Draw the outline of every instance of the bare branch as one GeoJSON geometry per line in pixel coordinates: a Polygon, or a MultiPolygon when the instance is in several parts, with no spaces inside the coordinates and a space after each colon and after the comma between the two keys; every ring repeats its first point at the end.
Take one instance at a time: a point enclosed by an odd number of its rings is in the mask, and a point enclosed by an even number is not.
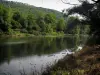
{"type": "Polygon", "coordinates": [[[75,5],[80,5],[78,4],[72,4],[68,2],[63,2],[65,1],[61,0],[64,4],[75,5]]]}

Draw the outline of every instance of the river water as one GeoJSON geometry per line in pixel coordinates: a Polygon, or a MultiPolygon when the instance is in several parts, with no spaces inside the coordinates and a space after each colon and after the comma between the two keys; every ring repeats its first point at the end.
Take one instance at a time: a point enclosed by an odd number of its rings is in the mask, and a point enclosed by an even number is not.
{"type": "Polygon", "coordinates": [[[76,51],[81,48],[83,48],[81,47],[85,44],[86,40],[86,37],[79,37],[69,36],[67,37],[32,37],[16,38],[0,38],[0,75],[24,75],[22,74],[27,75],[33,75],[33,73],[37,75],[41,75],[42,72],[46,70],[47,67],[52,65],[56,63],[58,60],[62,58],[68,54],[70,54],[76,51]]]}

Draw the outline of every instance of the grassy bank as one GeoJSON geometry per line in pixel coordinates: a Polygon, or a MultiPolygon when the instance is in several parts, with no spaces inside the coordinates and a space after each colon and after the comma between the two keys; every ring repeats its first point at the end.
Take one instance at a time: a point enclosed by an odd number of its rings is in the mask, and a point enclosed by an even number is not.
{"type": "Polygon", "coordinates": [[[58,33],[55,32],[51,33],[47,33],[43,34],[45,33],[35,34],[24,33],[18,32],[20,31],[16,32],[12,31],[14,32],[8,33],[9,32],[0,33],[0,37],[31,37],[35,36],[44,37],[52,37],[65,36],[65,34],[60,32],[58,33]]]}
{"type": "Polygon", "coordinates": [[[46,74],[45,71],[43,75],[45,74],[46,75],[100,75],[100,45],[92,45],[90,46],[84,46],[84,48],[80,51],[76,53],[69,55],[65,56],[63,59],[59,60],[57,64],[52,66],[51,68],[48,68],[46,74]]]}

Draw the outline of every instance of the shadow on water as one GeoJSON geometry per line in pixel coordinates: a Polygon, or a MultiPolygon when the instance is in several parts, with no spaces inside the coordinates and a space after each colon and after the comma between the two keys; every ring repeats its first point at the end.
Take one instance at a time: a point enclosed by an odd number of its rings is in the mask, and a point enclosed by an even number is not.
{"type": "MultiPolygon", "coordinates": [[[[32,71],[36,71],[37,73],[40,67],[41,68],[44,66],[48,64],[46,63],[51,63],[59,59],[60,59],[70,51],[71,52],[75,52],[73,51],[77,50],[78,46],[80,46],[84,45],[85,41],[86,41],[86,37],[81,36],[83,37],[67,36],[69,37],[39,37],[17,38],[0,38],[0,71],[2,72],[6,72],[7,69],[7,72],[11,72],[11,74],[14,74],[15,71],[15,75],[17,71],[18,72],[20,72],[19,70],[21,69],[22,71],[27,70],[27,72],[30,71],[28,72],[32,71]],[[32,66],[32,64],[36,65],[32,67],[34,67],[37,69],[33,70],[31,66],[32,66]],[[11,68],[11,70],[8,70],[8,68],[11,68]],[[20,65],[22,67],[17,67],[20,65]],[[31,70],[29,71],[29,68],[31,68],[31,70]]],[[[18,75],[18,73],[17,74],[18,75]]]]}

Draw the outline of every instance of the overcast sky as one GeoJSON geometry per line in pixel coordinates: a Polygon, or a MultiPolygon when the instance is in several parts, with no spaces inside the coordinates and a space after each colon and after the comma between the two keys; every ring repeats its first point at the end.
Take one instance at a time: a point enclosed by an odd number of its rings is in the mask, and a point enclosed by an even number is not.
{"type": "MultiPolygon", "coordinates": [[[[8,0],[10,1],[14,1],[26,3],[32,5],[39,7],[49,8],[50,9],[54,9],[60,11],[61,11],[66,8],[73,7],[70,5],[65,4],[60,0],[8,0]]],[[[78,0],[68,0],[66,1],[71,1],[71,3],[78,3],[78,0]]]]}

